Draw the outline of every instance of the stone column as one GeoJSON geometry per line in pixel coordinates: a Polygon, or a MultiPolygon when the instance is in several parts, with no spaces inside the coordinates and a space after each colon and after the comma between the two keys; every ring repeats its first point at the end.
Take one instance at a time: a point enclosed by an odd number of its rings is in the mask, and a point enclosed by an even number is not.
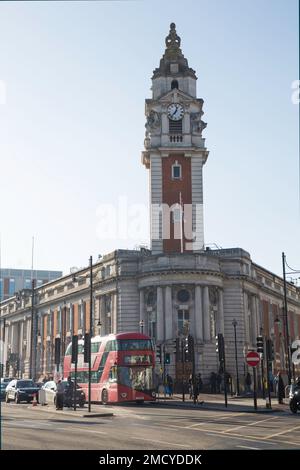
{"type": "Polygon", "coordinates": [[[224,336],[224,313],[223,294],[223,289],[218,289],[219,298],[218,307],[218,313],[217,330],[217,334],[221,332],[224,336]]]}
{"type": "Polygon", "coordinates": [[[166,340],[174,338],[173,337],[173,328],[172,307],[172,288],[168,285],[165,289],[165,338],[166,340]]]}
{"type": "Polygon", "coordinates": [[[209,341],[211,340],[210,333],[210,312],[209,308],[210,304],[209,299],[209,289],[206,285],[203,289],[203,307],[204,327],[204,339],[205,341],[209,341]]]}
{"type": "Polygon", "coordinates": [[[11,352],[13,353],[17,353],[18,351],[18,325],[16,322],[11,324],[11,352]]]}
{"type": "Polygon", "coordinates": [[[252,345],[256,345],[256,338],[258,334],[257,331],[257,307],[256,296],[254,295],[252,295],[251,300],[251,305],[252,323],[251,321],[252,327],[252,337],[251,339],[252,345]]]}
{"type": "Polygon", "coordinates": [[[249,344],[250,342],[249,322],[248,307],[248,303],[247,294],[248,293],[244,292],[244,313],[245,331],[245,340],[246,344],[249,344]]]}
{"type": "Polygon", "coordinates": [[[164,340],[164,323],[163,304],[163,294],[162,289],[161,287],[157,287],[157,341],[161,341],[160,342],[164,340]]]}
{"type": "Polygon", "coordinates": [[[100,316],[101,330],[101,334],[103,337],[106,333],[106,325],[105,306],[105,297],[106,296],[102,295],[99,300],[100,316]]]}
{"type": "Polygon", "coordinates": [[[117,332],[117,311],[118,313],[117,304],[117,294],[116,292],[112,294],[112,333],[116,334],[117,332]]]}
{"type": "Polygon", "coordinates": [[[147,334],[147,323],[145,311],[144,293],[144,289],[140,289],[139,294],[139,329],[140,333],[142,331],[141,324],[142,322],[143,326],[143,333],[146,334],[147,334]]]}
{"type": "Polygon", "coordinates": [[[202,302],[201,287],[200,285],[196,285],[195,290],[195,329],[196,339],[202,341],[203,341],[203,315],[202,302]]]}

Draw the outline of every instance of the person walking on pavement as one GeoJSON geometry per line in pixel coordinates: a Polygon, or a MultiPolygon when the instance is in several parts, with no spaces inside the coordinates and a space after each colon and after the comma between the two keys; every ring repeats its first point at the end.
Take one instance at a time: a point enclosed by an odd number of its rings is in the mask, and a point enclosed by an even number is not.
{"type": "Polygon", "coordinates": [[[279,371],[277,375],[278,379],[278,384],[277,389],[278,393],[277,394],[278,398],[278,402],[279,404],[283,404],[284,403],[283,400],[285,397],[285,387],[284,382],[283,380],[280,372],[279,371]]]}
{"type": "Polygon", "coordinates": [[[246,374],[245,381],[245,388],[246,394],[252,393],[251,392],[251,385],[252,381],[250,373],[249,372],[246,374]]]}
{"type": "Polygon", "coordinates": [[[61,410],[63,409],[64,395],[64,387],[62,383],[61,379],[59,379],[57,384],[56,397],[56,410],[61,410]]]}
{"type": "Polygon", "coordinates": [[[173,396],[173,380],[172,378],[168,373],[166,378],[167,380],[167,390],[170,398],[171,397],[173,396]]]}

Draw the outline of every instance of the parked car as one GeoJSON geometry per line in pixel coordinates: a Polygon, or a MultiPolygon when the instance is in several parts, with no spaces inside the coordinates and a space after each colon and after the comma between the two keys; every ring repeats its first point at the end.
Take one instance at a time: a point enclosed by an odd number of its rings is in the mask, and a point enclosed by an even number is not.
{"type": "MultiPolygon", "coordinates": [[[[54,405],[56,404],[56,391],[57,387],[55,381],[47,381],[39,391],[39,403],[43,405],[49,404],[54,405]]],[[[71,407],[74,403],[74,398],[70,396],[68,392],[69,384],[67,380],[63,380],[62,383],[64,387],[64,406],[71,407]]],[[[82,389],[77,385],[76,396],[76,401],[81,408],[85,405],[86,399],[85,395],[82,389]]]]}
{"type": "Polygon", "coordinates": [[[38,389],[32,379],[13,379],[6,387],[6,393],[5,398],[7,404],[13,399],[17,404],[23,401],[31,402],[33,399],[35,394],[38,395],[38,389]]]}
{"type": "Polygon", "coordinates": [[[5,384],[6,387],[9,383],[10,382],[14,379],[13,377],[9,378],[7,377],[3,377],[5,378],[1,378],[1,384],[5,384]]]}

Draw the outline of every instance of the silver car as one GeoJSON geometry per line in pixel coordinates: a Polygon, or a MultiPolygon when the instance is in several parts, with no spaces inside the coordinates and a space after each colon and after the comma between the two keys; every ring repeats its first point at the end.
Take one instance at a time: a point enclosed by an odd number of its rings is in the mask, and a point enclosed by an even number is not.
{"type": "MultiPolygon", "coordinates": [[[[48,404],[51,405],[56,405],[56,394],[57,386],[55,381],[47,381],[39,391],[39,404],[44,405],[48,404]]],[[[69,397],[68,390],[69,384],[66,380],[62,382],[65,390],[64,393],[64,406],[73,406],[73,399],[69,397]]],[[[76,400],[80,407],[83,407],[85,404],[85,394],[81,388],[77,387],[76,396],[76,400]]]]}

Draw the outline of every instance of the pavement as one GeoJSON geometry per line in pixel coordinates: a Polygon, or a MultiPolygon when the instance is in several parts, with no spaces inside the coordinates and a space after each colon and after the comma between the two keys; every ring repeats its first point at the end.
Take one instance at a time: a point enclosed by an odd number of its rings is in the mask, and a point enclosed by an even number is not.
{"type": "MultiPolygon", "coordinates": [[[[225,407],[225,402],[224,395],[220,394],[202,394],[199,396],[198,403],[194,404],[193,400],[189,398],[189,394],[185,394],[185,402],[182,401],[182,394],[175,394],[171,397],[159,394],[155,403],[146,403],[143,405],[151,407],[164,407],[190,409],[199,409],[241,413],[259,413],[290,412],[287,398],[284,404],[279,404],[274,396],[271,400],[271,408],[267,406],[266,400],[261,398],[257,398],[257,408],[255,411],[253,397],[249,396],[234,396],[228,395],[227,407],[225,407]]],[[[36,410],[71,416],[83,418],[88,418],[113,416],[115,407],[124,407],[132,406],[132,403],[104,405],[97,403],[91,405],[91,412],[88,412],[87,405],[83,408],[79,408],[75,411],[71,408],[65,408],[62,410],[56,410],[54,406],[48,405],[42,406],[40,405],[28,407],[36,410]]]]}
{"type": "Polygon", "coordinates": [[[269,413],[281,411],[290,412],[289,408],[288,399],[285,399],[284,404],[278,404],[276,397],[271,398],[271,408],[267,407],[267,403],[265,399],[261,398],[257,398],[257,410],[254,409],[254,401],[253,396],[234,396],[228,395],[227,400],[227,407],[225,407],[225,402],[224,395],[220,394],[200,394],[198,398],[198,403],[196,404],[190,399],[188,394],[185,395],[185,402],[182,401],[182,394],[174,394],[171,398],[160,394],[156,402],[164,406],[176,406],[186,408],[202,408],[208,410],[214,410],[249,413],[269,413]]]}

